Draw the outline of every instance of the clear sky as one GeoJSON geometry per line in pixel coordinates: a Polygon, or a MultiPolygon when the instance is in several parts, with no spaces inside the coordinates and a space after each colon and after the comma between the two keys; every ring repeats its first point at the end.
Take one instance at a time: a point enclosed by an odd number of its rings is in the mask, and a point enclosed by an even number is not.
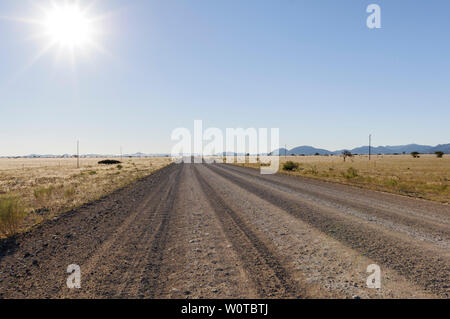
{"type": "MultiPolygon", "coordinates": [[[[81,153],[118,153],[121,145],[125,153],[143,152],[148,153],[170,152],[173,142],[169,139],[173,129],[179,127],[193,128],[194,119],[202,119],[205,127],[280,127],[280,144],[289,146],[310,145],[332,150],[367,145],[367,135],[373,133],[373,145],[392,145],[414,143],[435,145],[450,142],[450,1],[397,0],[393,1],[329,0],[98,0],[88,14],[104,18],[95,22],[101,33],[95,40],[104,50],[78,49],[71,60],[69,51],[53,48],[36,58],[47,42],[36,36],[42,27],[16,18],[37,18],[41,13],[32,5],[49,6],[49,1],[0,0],[0,155],[51,154],[75,153],[76,139],[81,140],[81,153]],[[380,4],[382,29],[368,29],[366,7],[372,3],[380,4]]],[[[80,1],[81,7],[91,1],[80,1]]]]}

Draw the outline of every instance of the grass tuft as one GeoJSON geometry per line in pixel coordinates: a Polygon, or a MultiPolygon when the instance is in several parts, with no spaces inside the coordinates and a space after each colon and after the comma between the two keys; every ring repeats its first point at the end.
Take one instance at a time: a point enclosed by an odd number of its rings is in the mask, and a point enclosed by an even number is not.
{"type": "Polygon", "coordinates": [[[359,176],[358,174],[358,170],[352,167],[349,167],[345,173],[343,173],[343,176],[348,179],[357,178],[355,177],[359,176]]]}
{"type": "Polygon", "coordinates": [[[0,198],[0,234],[1,234],[7,237],[15,235],[18,231],[21,224],[26,215],[25,211],[20,201],[17,197],[11,196],[0,198]]]}
{"type": "Polygon", "coordinates": [[[40,206],[45,206],[51,201],[55,188],[53,185],[51,185],[48,187],[41,186],[34,190],[34,196],[40,206]]]}

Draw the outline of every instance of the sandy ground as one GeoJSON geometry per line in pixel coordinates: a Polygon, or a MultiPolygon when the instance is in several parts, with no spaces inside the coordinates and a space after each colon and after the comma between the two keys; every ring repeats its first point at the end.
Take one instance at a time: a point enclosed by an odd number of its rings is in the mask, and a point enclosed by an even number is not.
{"type": "Polygon", "coordinates": [[[0,296],[6,298],[256,298],[448,298],[450,265],[450,209],[447,205],[355,188],[344,185],[282,175],[261,176],[257,170],[222,164],[172,164],[127,187],[42,224],[28,232],[0,242],[0,296]],[[67,289],[67,267],[72,263],[81,267],[81,289],[67,289]],[[367,288],[367,265],[376,264],[381,267],[381,289],[367,288]]]}

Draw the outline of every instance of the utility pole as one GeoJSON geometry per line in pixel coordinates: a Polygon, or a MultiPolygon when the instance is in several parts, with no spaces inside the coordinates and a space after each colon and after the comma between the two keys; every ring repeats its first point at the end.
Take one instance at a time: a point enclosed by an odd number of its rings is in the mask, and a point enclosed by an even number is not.
{"type": "Polygon", "coordinates": [[[285,158],[287,157],[287,153],[286,155],[287,151],[287,144],[285,144],[285,158]]]}
{"type": "Polygon", "coordinates": [[[369,134],[369,162],[371,158],[371,134],[369,134]]]}
{"type": "Polygon", "coordinates": [[[77,168],[80,168],[80,163],[79,148],[79,140],[77,140],[77,168]]]}
{"type": "Polygon", "coordinates": [[[120,148],[120,158],[122,162],[123,153],[122,155],[122,145],[120,148]]]}

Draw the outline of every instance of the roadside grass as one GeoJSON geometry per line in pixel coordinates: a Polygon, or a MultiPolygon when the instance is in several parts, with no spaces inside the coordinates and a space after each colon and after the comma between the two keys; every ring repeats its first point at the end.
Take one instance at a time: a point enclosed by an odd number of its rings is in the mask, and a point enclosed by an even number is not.
{"type": "Polygon", "coordinates": [[[0,159],[0,237],[10,236],[18,231],[26,230],[42,221],[53,218],[59,214],[70,210],[90,201],[98,199],[105,195],[129,184],[171,163],[171,158],[126,158],[120,165],[102,165],[98,164],[99,159],[81,159],[81,168],[76,168],[76,160],[72,159],[0,159]]]}
{"type": "MultiPolygon", "coordinates": [[[[431,200],[450,204],[450,155],[444,155],[440,158],[433,154],[423,154],[419,157],[415,158],[409,155],[373,155],[369,162],[367,155],[357,155],[349,158],[344,162],[342,156],[280,156],[280,173],[289,175],[306,177],[358,186],[364,188],[431,200]],[[291,169],[283,169],[289,161],[288,167],[297,166],[291,169]]],[[[237,165],[256,168],[260,168],[260,162],[250,164],[247,157],[246,163],[234,163],[237,165]]]]}
{"type": "Polygon", "coordinates": [[[0,198],[0,235],[8,237],[13,235],[17,233],[22,222],[25,217],[26,217],[26,213],[18,197],[12,196],[7,196],[0,198]]]}

